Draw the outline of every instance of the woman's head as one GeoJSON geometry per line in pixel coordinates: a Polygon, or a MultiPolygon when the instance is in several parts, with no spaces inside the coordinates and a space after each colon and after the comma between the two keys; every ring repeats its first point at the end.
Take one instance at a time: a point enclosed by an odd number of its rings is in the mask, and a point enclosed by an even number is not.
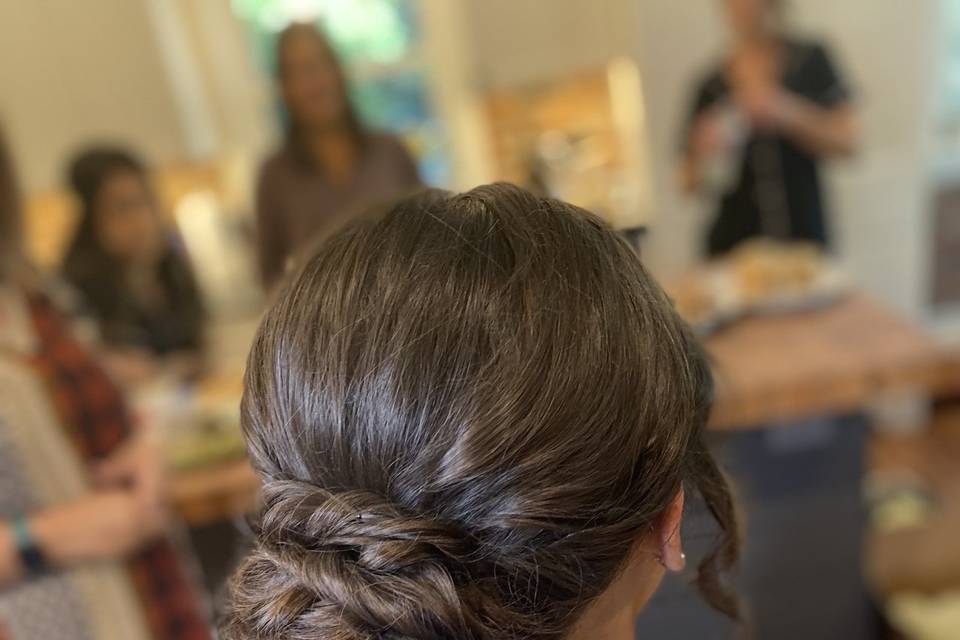
{"type": "Polygon", "coordinates": [[[701,492],[722,526],[724,541],[700,569],[700,582],[710,601],[731,614],[736,607],[720,588],[717,569],[737,558],[730,494],[702,440],[712,390],[710,372],[699,347],[628,245],[589,212],[506,185],[491,185],[458,195],[428,190],[325,241],[263,320],[248,362],[242,421],[253,461],[265,484],[257,547],[234,578],[226,638],[354,640],[363,638],[492,640],[566,638],[616,591],[627,607],[639,608],[663,572],[659,562],[675,568],[681,563],[677,527],[683,490],[701,492]]]}
{"type": "Polygon", "coordinates": [[[742,39],[749,39],[766,36],[776,29],[783,10],[784,0],[723,0],[731,27],[736,35],[742,39]]]}
{"type": "Polygon", "coordinates": [[[276,53],[277,73],[284,102],[294,133],[312,132],[347,129],[354,135],[359,135],[359,126],[348,97],[345,75],[330,44],[318,28],[310,24],[297,23],[285,29],[279,36],[276,53]]]}
{"type": "Polygon", "coordinates": [[[142,162],[133,153],[120,148],[98,147],[81,152],[70,164],[68,172],[69,184],[80,204],[81,211],[74,243],[74,249],[92,250],[118,262],[151,262],[157,260],[164,246],[163,224],[142,162]]]}
{"type": "Polygon", "coordinates": [[[22,234],[20,209],[21,203],[19,190],[12,158],[2,129],[0,129],[0,282],[9,279],[22,260],[22,234]]]}

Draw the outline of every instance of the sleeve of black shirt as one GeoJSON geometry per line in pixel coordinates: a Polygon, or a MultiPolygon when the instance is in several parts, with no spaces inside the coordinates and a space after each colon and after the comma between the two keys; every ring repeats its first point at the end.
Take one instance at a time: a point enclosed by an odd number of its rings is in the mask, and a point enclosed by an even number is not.
{"type": "Polygon", "coordinates": [[[805,96],[824,108],[835,107],[849,102],[853,96],[853,92],[845,76],[839,69],[832,54],[826,46],[819,44],[810,45],[809,55],[803,74],[806,80],[805,96]]]}

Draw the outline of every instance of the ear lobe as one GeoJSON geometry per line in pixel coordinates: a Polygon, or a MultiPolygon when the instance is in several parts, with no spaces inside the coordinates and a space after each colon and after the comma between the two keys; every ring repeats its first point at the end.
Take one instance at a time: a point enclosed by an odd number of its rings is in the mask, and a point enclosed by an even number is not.
{"type": "Polygon", "coordinates": [[[686,565],[686,558],[682,550],[681,525],[684,502],[684,492],[682,487],[660,518],[659,529],[660,554],[661,562],[668,571],[675,572],[683,571],[686,565]]]}

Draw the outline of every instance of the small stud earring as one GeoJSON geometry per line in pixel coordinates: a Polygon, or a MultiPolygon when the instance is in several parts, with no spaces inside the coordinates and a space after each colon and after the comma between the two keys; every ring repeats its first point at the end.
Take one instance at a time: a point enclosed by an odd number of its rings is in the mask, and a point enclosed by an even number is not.
{"type": "MultiPolygon", "coordinates": [[[[668,568],[664,560],[664,556],[662,554],[658,554],[656,557],[658,563],[664,568],[668,568]]],[[[685,553],[681,551],[680,556],[681,562],[685,567],[687,558],[685,553]]]]}

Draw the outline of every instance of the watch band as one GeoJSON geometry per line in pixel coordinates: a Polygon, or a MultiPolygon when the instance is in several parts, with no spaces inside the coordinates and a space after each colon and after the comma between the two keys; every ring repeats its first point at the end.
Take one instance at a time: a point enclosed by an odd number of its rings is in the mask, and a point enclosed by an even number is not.
{"type": "Polygon", "coordinates": [[[34,576],[45,572],[48,567],[45,556],[38,545],[25,516],[19,516],[11,521],[15,544],[21,564],[29,575],[34,576]]]}

